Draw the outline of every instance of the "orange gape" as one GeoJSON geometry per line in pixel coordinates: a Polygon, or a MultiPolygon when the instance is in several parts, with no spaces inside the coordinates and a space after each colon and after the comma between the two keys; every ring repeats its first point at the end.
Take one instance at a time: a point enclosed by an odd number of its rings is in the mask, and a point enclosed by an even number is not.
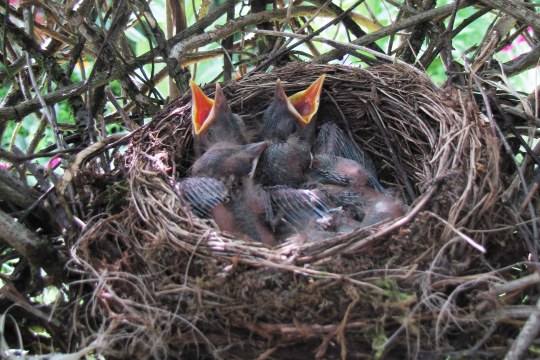
{"type": "Polygon", "coordinates": [[[190,80],[190,85],[192,93],[192,120],[195,134],[200,134],[204,129],[208,127],[212,120],[211,113],[214,107],[214,101],[206,96],[202,90],[194,81],[190,80]]]}
{"type": "Polygon", "coordinates": [[[322,89],[326,74],[323,74],[305,90],[292,95],[288,98],[290,102],[300,116],[302,121],[306,124],[310,122],[313,116],[317,113],[319,106],[320,97],[322,89]]]}
{"type": "Polygon", "coordinates": [[[226,142],[239,145],[247,143],[247,136],[245,124],[239,115],[232,112],[220,84],[216,82],[214,100],[207,97],[199,87],[191,80],[190,85],[192,92],[192,120],[194,140],[194,152],[197,158],[214,145],[220,142],[226,142]]]}

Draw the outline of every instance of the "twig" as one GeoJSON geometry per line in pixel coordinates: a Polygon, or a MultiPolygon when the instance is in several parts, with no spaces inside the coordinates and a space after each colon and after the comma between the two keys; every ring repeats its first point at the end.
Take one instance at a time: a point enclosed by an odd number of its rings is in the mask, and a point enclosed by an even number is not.
{"type": "Polygon", "coordinates": [[[537,303],[529,317],[526,323],[525,323],[516,339],[514,341],[510,349],[506,355],[504,359],[507,360],[516,360],[523,359],[528,350],[528,349],[531,344],[536,338],[540,330],[540,299],[538,299],[537,303]]]}
{"type": "Polygon", "coordinates": [[[300,6],[289,9],[281,9],[274,11],[265,11],[247,15],[230,22],[216,30],[182,39],[172,46],[169,56],[176,59],[180,64],[188,52],[195,49],[220,40],[230,36],[242,29],[250,25],[254,25],[260,23],[285,18],[289,10],[292,16],[309,16],[317,9],[313,7],[300,6]]]}
{"type": "MultiPolygon", "coordinates": [[[[517,161],[505,136],[493,115],[488,96],[483,88],[481,84],[481,79],[475,74],[471,74],[472,79],[481,93],[486,107],[486,111],[495,135],[497,135],[501,141],[505,150],[511,157],[520,180],[520,184],[524,193],[528,194],[528,187],[523,173],[521,167],[517,161]]],[[[538,226],[535,221],[531,223],[532,227],[532,244],[528,237],[523,236],[534,262],[538,264],[538,226]]],[[[531,218],[535,218],[535,210],[531,202],[527,204],[531,218]]],[[[466,68],[469,72],[471,70],[469,65],[465,63],[466,68]]],[[[540,274],[540,265],[536,265],[536,269],[540,274]]],[[[522,229],[521,225],[518,229],[522,229]]]]}
{"type": "MultiPolygon", "coordinates": [[[[416,72],[418,70],[409,64],[393,57],[364,46],[357,45],[355,44],[342,42],[321,37],[310,37],[311,40],[327,44],[343,51],[348,51],[354,56],[359,56],[352,51],[362,51],[384,60],[390,63],[395,63],[407,67],[416,72]]],[[[304,39],[308,39],[308,35],[293,33],[265,30],[251,29],[244,32],[249,33],[254,33],[270,35],[304,39]]]]}
{"type": "MultiPolygon", "coordinates": [[[[366,0],[358,0],[353,4],[345,11],[331,21],[307,36],[307,37],[290,45],[285,48],[281,49],[275,54],[270,58],[264,61],[256,67],[249,73],[253,73],[267,68],[274,60],[278,58],[307,41],[311,40],[314,37],[331,26],[336,24],[340,22],[343,18],[347,16],[357,7],[362,4],[366,0]]],[[[317,13],[321,10],[318,8],[317,13]]]]}
{"type": "MultiPolygon", "coordinates": [[[[410,36],[405,40],[408,46],[405,46],[402,53],[397,55],[403,60],[408,63],[414,63],[419,53],[427,35],[430,28],[428,22],[423,22],[415,25],[411,32],[410,36]]],[[[424,12],[433,9],[436,5],[436,1],[432,0],[422,2],[421,10],[424,12]]],[[[453,18],[455,14],[453,13],[449,24],[449,28],[451,28],[453,23],[453,18]]],[[[460,0],[456,0],[455,4],[457,5],[460,0]]]]}
{"type": "Polygon", "coordinates": [[[460,33],[465,29],[472,23],[487,13],[492,10],[488,7],[484,7],[469,17],[464,20],[448,34],[446,33],[447,29],[441,36],[441,38],[435,46],[431,50],[427,50],[422,56],[419,61],[423,68],[428,68],[434,60],[438,54],[442,51],[443,47],[448,45],[448,38],[452,39],[460,33]]]}
{"type": "MultiPolygon", "coordinates": [[[[223,68],[223,77],[225,82],[232,80],[233,65],[231,57],[228,52],[233,48],[234,39],[233,35],[232,35],[222,40],[223,53],[224,53],[223,59],[224,63],[223,68]]],[[[233,21],[235,14],[235,6],[233,1],[229,1],[229,8],[227,11],[227,22],[233,21]]]]}
{"type": "Polygon", "coordinates": [[[0,149],[0,158],[8,160],[14,163],[27,161],[30,160],[47,157],[52,157],[63,154],[76,153],[82,149],[76,148],[70,148],[68,149],[49,152],[40,152],[32,154],[18,155],[12,153],[4,150],[0,149]]]}
{"type": "Polygon", "coordinates": [[[369,113],[371,118],[377,125],[379,132],[383,138],[386,146],[392,157],[394,165],[402,180],[410,200],[413,201],[417,196],[416,192],[401,162],[401,159],[398,155],[388,136],[379,113],[371,100],[367,105],[367,109],[369,113]]]}
{"type": "MultiPolygon", "coordinates": [[[[341,22],[345,27],[347,31],[350,31],[354,36],[358,38],[367,35],[356,22],[352,18],[352,14],[348,11],[353,9],[349,8],[348,7],[346,15],[342,17],[341,22]]],[[[332,3],[328,4],[328,10],[333,12],[340,17],[344,12],[340,7],[332,3]]],[[[382,52],[382,50],[377,44],[373,43],[369,47],[375,51],[382,52]]],[[[322,6],[325,2],[321,0],[310,0],[310,2],[319,5],[317,6],[322,6]]]]}
{"type": "MultiPolygon", "coordinates": [[[[540,55],[540,44],[537,44],[528,52],[520,55],[516,58],[511,60],[504,64],[502,69],[506,76],[513,76],[522,73],[522,72],[533,68],[537,66],[540,55]]],[[[486,73],[490,73],[486,71],[486,73]]]]}
{"type": "Polygon", "coordinates": [[[443,223],[459,236],[473,247],[480,251],[480,252],[485,253],[486,251],[485,247],[479,244],[467,235],[460,231],[447,221],[442,218],[436,214],[432,212],[426,212],[431,216],[432,216],[443,223]]]}
{"type": "Polygon", "coordinates": [[[360,251],[371,244],[379,239],[380,237],[398,229],[413,219],[426,205],[430,201],[438,186],[434,185],[427,192],[423,194],[423,198],[413,207],[415,208],[409,210],[405,216],[391,224],[386,226],[380,230],[376,233],[350,245],[341,250],[347,253],[355,253],[360,251]]]}

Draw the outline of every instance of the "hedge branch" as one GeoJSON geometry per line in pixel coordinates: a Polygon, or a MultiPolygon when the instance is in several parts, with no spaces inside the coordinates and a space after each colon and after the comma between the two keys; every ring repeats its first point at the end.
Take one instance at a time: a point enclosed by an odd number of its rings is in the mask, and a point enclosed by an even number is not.
{"type": "Polygon", "coordinates": [[[47,240],[31,231],[10,215],[0,210],[0,239],[6,242],[25,258],[34,266],[38,268],[42,268],[57,281],[63,280],[64,276],[63,270],[64,266],[64,261],[58,252],[51,245],[47,240]]]}

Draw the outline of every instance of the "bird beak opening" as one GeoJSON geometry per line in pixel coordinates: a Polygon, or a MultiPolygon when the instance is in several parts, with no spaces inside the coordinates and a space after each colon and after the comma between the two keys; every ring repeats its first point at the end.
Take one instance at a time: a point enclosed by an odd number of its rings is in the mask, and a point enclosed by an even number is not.
{"type": "Polygon", "coordinates": [[[215,117],[215,101],[207,97],[202,90],[194,81],[190,80],[190,86],[192,93],[192,116],[193,128],[196,135],[198,135],[208,127],[215,117]]]}
{"type": "Polygon", "coordinates": [[[310,123],[312,119],[317,112],[319,107],[320,97],[326,74],[323,74],[305,90],[292,95],[288,99],[291,106],[295,110],[292,114],[298,114],[297,118],[299,119],[304,126],[310,123]]]}
{"type": "Polygon", "coordinates": [[[192,103],[191,104],[191,118],[193,122],[193,130],[195,131],[195,135],[199,135],[206,130],[207,127],[213,122],[216,117],[216,112],[224,106],[229,107],[220,86],[216,82],[216,99],[213,100],[206,96],[199,86],[192,80],[189,80],[189,85],[191,88],[192,103]]]}

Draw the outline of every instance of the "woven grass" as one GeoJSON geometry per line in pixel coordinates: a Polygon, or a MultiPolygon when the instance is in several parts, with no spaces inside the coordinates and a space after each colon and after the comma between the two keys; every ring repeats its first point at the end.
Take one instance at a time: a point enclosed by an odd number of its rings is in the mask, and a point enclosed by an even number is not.
{"type": "MultiPolygon", "coordinates": [[[[266,74],[257,74],[224,85],[224,91],[234,112],[240,114],[249,127],[256,125],[271,100],[276,79],[280,77],[288,94],[303,89],[323,73],[327,74],[317,122],[335,121],[372,156],[383,184],[410,206],[403,218],[314,243],[282,244],[275,249],[222,234],[211,221],[194,218],[175,187],[192,163],[191,107],[189,94],[172,103],[134,136],[116,174],[114,192],[81,176],[76,181],[86,183],[87,194],[81,195],[95,209],[86,231],[74,247],[72,269],[83,275],[80,303],[73,306],[78,320],[85,325],[73,328],[82,345],[100,337],[100,354],[116,357],[249,358],[302,359],[428,357],[444,355],[481,357],[500,356],[508,350],[507,338],[516,336],[515,317],[504,312],[508,305],[524,303],[518,287],[512,292],[503,289],[527,273],[527,246],[516,239],[516,224],[512,215],[520,211],[510,173],[506,173],[499,142],[465,90],[436,88],[426,76],[409,67],[386,65],[368,69],[295,63],[266,74]]],[[[211,94],[213,83],[204,88],[211,94]]]]}

